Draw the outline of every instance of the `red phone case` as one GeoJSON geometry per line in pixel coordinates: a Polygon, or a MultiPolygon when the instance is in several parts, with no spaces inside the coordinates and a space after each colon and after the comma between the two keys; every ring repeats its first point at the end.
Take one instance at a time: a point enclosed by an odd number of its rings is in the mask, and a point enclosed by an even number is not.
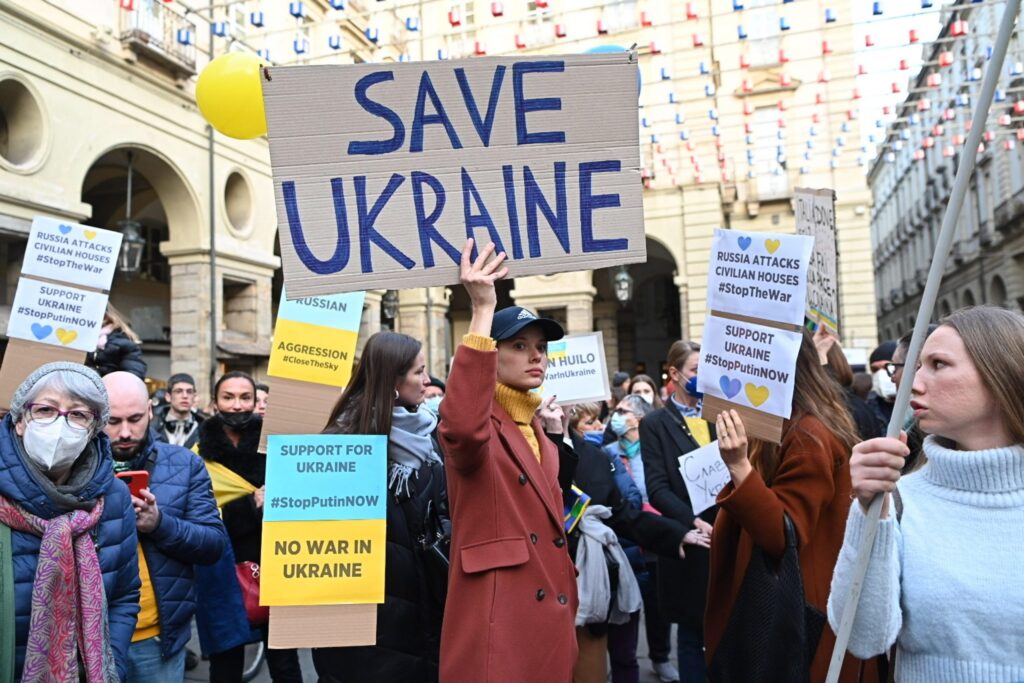
{"type": "Polygon", "coordinates": [[[146,471],[128,471],[115,474],[117,477],[123,480],[128,487],[132,496],[141,497],[141,489],[149,487],[149,473],[146,471]]]}

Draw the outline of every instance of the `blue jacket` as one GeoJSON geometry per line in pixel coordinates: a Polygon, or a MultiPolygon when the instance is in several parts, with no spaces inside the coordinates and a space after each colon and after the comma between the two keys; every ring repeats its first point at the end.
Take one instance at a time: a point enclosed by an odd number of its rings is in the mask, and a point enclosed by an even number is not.
{"type": "MultiPolygon", "coordinates": [[[[139,586],[135,516],[127,488],[113,476],[109,439],[102,431],[89,445],[72,470],[69,486],[79,486],[73,489],[63,488],[67,499],[85,503],[104,497],[105,506],[99,523],[92,533],[97,549],[107,600],[110,637],[118,673],[122,681],[126,678],[129,645],[135,628],[139,604],[139,586]]],[[[69,511],[48,494],[41,481],[43,477],[25,458],[9,414],[0,424],[0,494],[32,514],[49,520],[69,511]]],[[[15,679],[20,678],[31,613],[31,597],[41,539],[35,535],[12,530],[12,542],[15,588],[16,649],[15,679]]]]}
{"type": "Polygon", "coordinates": [[[209,477],[201,458],[185,448],[160,442],[151,431],[147,449],[139,458],[140,468],[150,472],[150,491],[156,498],[160,516],[157,527],[151,533],[139,534],[156,600],[160,627],[161,655],[166,659],[180,651],[191,638],[191,621],[196,609],[195,564],[213,564],[220,558],[227,543],[227,535],[218,512],[209,477]]]}

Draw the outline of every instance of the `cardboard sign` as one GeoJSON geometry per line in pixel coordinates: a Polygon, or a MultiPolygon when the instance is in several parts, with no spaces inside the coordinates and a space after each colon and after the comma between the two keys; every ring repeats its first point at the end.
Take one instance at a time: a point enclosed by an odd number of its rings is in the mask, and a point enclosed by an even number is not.
{"type": "Polygon", "coordinates": [[[32,224],[21,271],[22,275],[30,275],[67,282],[104,291],[109,290],[116,268],[123,235],[118,232],[36,216],[32,224]]]}
{"type": "Polygon", "coordinates": [[[387,437],[381,436],[339,437],[335,435],[276,435],[268,438],[266,478],[271,484],[264,509],[264,521],[365,520],[384,519],[387,493],[384,474],[387,466],[387,437]]]}
{"type": "Polygon", "coordinates": [[[260,604],[274,606],[296,606],[382,603],[384,599],[384,577],[386,534],[386,520],[355,521],[273,522],[264,524],[261,559],[260,604]]]}
{"type": "Polygon", "coordinates": [[[106,294],[41,281],[30,278],[22,278],[18,284],[8,324],[7,336],[89,352],[96,350],[108,298],[106,294]]]}
{"type": "Polygon", "coordinates": [[[544,383],[540,390],[544,396],[557,395],[557,403],[564,405],[586,402],[607,400],[610,396],[610,390],[605,359],[602,333],[597,332],[580,335],[567,336],[560,340],[548,343],[548,365],[544,383]]]}
{"type": "Polygon", "coordinates": [[[374,288],[411,288],[457,284],[460,251],[470,235],[481,246],[492,241],[507,254],[510,277],[593,269],[646,260],[640,173],[635,54],[617,53],[592,55],[508,57],[432,62],[274,67],[265,70],[263,89],[281,239],[282,260],[289,296],[303,297],[374,288]]]}
{"type": "Polygon", "coordinates": [[[270,376],[341,387],[348,383],[351,373],[365,292],[352,293],[321,297],[311,297],[289,301],[284,293],[278,313],[268,370],[270,376]]]}
{"type": "Polygon", "coordinates": [[[679,457],[679,469],[688,493],[694,514],[697,515],[716,504],[716,497],[732,478],[722,458],[717,440],[713,442],[679,457]]]}
{"type": "Polygon", "coordinates": [[[802,333],[710,316],[706,319],[700,354],[698,378],[698,391],[784,418],[791,416],[796,361],[802,339],[802,333]]]}
{"type": "Polygon", "coordinates": [[[383,603],[386,529],[386,437],[375,435],[317,435],[277,435],[269,437],[267,461],[267,479],[261,560],[261,604],[290,606],[383,603]]]}
{"type": "Polygon", "coordinates": [[[823,324],[838,335],[839,301],[838,254],[834,199],[834,192],[830,189],[815,190],[803,188],[795,188],[796,233],[815,238],[808,275],[808,285],[806,307],[806,319],[816,324],[823,324]]]}
{"type": "Polygon", "coordinates": [[[803,324],[807,289],[807,274],[813,239],[807,236],[760,233],[747,233],[716,228],[712,243],[708,282],[708,309],[714,312],[722,312],[765,319],[799,326],[803,324]]]}

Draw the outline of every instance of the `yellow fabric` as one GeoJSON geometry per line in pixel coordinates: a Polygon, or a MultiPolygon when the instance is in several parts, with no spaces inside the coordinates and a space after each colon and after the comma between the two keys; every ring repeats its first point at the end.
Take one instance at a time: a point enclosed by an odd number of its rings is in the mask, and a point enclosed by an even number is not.
{"type": "Polygon", "coordinates": [[[711,443],[711,436],[708,422],[701,418],[685,417],[686,423],[691,433],[700,446],[705,446],[711,443]]]}
{"type": "Polygon", "coordinates": [[[470,333],[463,336],[462,343],[470,348],[481,351],[492,351],[496,350],[496,342],[490,337],[470,333]]]}
{"type": "Polygon", "coordinates": [[[517,390],[498,382],[495,391],[495,397],[497,401],[509,414],[516,423],[533,452],[537,461],[541,462],[541,454],[540,447],[531,424],[534,415],[542,400],[539,394],[517,390]]]}
{"type": "Polygon", "coordinates": [[[136,629],[131,639],[133,643],[155,637],[160,634],[159,618],[156,600],[146,560],[140,543],[137,549],[138,553],[138,571],[141,582],[140,597],[140,611],[138,615],[136,629]]]}
{"type": "Polygon", "coordinates": [[[258,489],[242,477],[222,464],[204,460],[205,465],[210,476],[218,509],[233,501],[255,492],[258,489]]]}

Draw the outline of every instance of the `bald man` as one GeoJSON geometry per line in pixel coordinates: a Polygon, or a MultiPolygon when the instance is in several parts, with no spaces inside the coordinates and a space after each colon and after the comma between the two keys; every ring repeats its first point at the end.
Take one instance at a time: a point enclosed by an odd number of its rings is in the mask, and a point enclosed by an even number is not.
{"type": "Polygon", "coordinates": [[[201,458],[182,447],[158,441],[150,427],[152,414],[146,386],[136,375],[119,371],[102,377],[110,400],[110,416],[105,431],[111,442],[114,468],[120,477],[142,478],[148,475],[148,485],[132,498],[139,541],[138,556],[141,582],[140,612],[129,652],[128,681],[135,683],[182,683],[185,671],[185,646],[191,637],[191,621],[196,609],[195,564],[212,564],[220,558],[227,543],[227,535],[217,510],[209,477],[201,458]]]}

